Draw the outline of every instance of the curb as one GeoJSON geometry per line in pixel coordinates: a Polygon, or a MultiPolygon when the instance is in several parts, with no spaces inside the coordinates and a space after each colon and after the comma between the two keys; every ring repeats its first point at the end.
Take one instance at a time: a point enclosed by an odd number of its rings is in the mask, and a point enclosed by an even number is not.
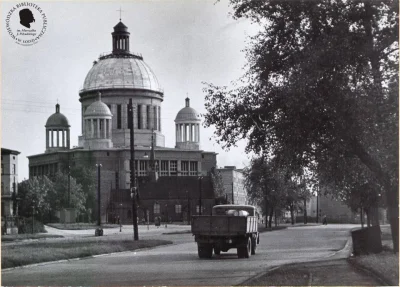
{"type": "Polygon", "coordinates": [[[151,247],[142,248],[129,251],[125,251],[108,253],[93,255],[82,257],[72,258],[53,261],[49,261],[19,266],[1,269],[1,272],[11,271],[16,269],[20,269],[34,267],[41,266],[58,263],[63,263],[76,261],[88,259],[92,258],[103,257],[113,255],[129,253],[133,253],[136,254],[136,252],[150,250],[169,245],[175,245],[175,243],[170,243],[168,244],[167,244],[151,247]]]}
{"type": "Polygon", "coordinates": [[[360,272],[367,275],[371,276],[375,279],[383,286],[396,286],[396,283],[395,285],[391,284],[391,280],[388,279],[383,276],[374,270],[370,268],[363,266],[360,264],[356,262],[354,258],[348,258],[347,261],[348,263],[360,272]]]}

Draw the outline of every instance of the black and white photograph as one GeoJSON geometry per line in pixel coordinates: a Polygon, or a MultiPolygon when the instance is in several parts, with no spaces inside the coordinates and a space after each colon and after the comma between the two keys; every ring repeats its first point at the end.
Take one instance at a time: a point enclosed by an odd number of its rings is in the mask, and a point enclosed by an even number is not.
{"type": "Polygon", "coordinates": [[[1,286],[399,286],[399,2],[395,0],[233,0],[21,1],[1,1],[1,102],[1,286]]]}

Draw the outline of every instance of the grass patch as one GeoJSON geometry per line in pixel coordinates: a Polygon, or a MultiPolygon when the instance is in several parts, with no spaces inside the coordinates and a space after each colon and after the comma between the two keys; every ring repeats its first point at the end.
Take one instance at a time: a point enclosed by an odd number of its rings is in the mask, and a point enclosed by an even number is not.
{"type": "Polygon", "coordinates": [[[172,243],[171,241],[163,240],[150,240],[134,241],[131,239],[127,240],[102,238],[88,238],[84,240],[70,239],[51,242],[35,242],[21,245],[9,246],[2,248],[1,257],[1,268],[7,268],[21,266],[37,263],[76,258],[108,253],[117,252],[136,250],[136,249],[153,247],[172,243]]]}
{"type": "MultiPolygon", "coordinates": [[[[97,224],[91,223],[49,223],[48,226],[58,229],[63,230],[88,230],[95,229],[99,226],[97,224]]],[[[120,226],[117,224],[103,224],[101,225],[103,229],[112,228],[116,228],[120,226]]]]}
{"type": "Polygon", "coordinates": [[[1,242],[11,242],[21,240],[35,239],[52,238],[61,238],[64,236],[58,235],[54,235],[43,233],[37,233],[33,234],[18,234],[2,235],[1,238],[1,242]]]}
{"type": "Polygon", "coordinates": [[[398,286],[399,280],[399,260],[398,255],[393,253],[393,251],[385,251],[378,254],[374,254],[356,257],[354,260],[359,265],[378,274],[380,276],[391,285],[398,286]]]}
{"type": "Polygon", "coordinates": [[[181,231],[179,231],[167,232],[161,234],[166,235],[181,234],[186,234],[191,233],[191,230],[185,230],[181,231]]]}

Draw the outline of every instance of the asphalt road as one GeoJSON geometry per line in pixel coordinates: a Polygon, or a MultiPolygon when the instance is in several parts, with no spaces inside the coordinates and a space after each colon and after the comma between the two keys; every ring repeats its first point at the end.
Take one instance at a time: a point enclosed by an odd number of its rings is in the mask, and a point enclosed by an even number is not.
{"type": "MultiPolygon", "coordinates": [[[[356,225],[329,225],[327,226],[309,226],[295,227],[277,231],[262,233],[256,254],[247,259],[238,259],[234,249],[215,257],[215,254],[211,260],[200,260],[197,255],[197,248],[190,234],[166,235],[148,234],[149,237],[173,240],[176,244],[142,251],[122,253],[66,262],[8,270],[2,272],[2,285],[31,285],[88,285],[93,286],[104,285],[197,285],[236,285],[261,272],[282,264],[323,260],[331,258],[346,258],[349,254],[349,246],[344,248],[349,238],[349,231],[356,225]]],[[[146,239],[145,233],[141,238],[146,239]]]]}

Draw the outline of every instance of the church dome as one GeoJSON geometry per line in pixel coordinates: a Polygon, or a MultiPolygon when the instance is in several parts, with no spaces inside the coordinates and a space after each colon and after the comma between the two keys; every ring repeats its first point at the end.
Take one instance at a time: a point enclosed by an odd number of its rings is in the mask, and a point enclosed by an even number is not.
{"type": "Polygon", "coordinates": [[[111,117],[112,115],[111,111],[110,110],[106,104],[101,101],[100,93],[99,92],[98,99],[90,105],[89,106],[86,110],[84,114],[85,117],[111,117]]]}
{"type": "Polygon", "coordinates": [[[162,93],[162,90],[155,75],[148,65],[143,61],[141,57],[110,57],[108,58],[100,59],[91,69],[88,73],[85,79],[82,91],[87,91],[103,89],[116,89],[120,88],[127,89],[135,89],[148,90],[162,93]]]}
{"type": "Polygon", "coordinates": [[[185,99],[186,105],[186,106],[179,111],[175,119],[175,122],[182,121],[201,121],[199,113],[194,109],[190,107],[190,99],[188,98],[185,99]]]}
{"type": "Polygon", "coordinates": [[[51,127],[70,127],[67,117],[61,113],[60,112],[60,105],[58,104],[56,104],[56,112],[49,117],[47,121],[45,126],[46,128],[51,127]]]}

